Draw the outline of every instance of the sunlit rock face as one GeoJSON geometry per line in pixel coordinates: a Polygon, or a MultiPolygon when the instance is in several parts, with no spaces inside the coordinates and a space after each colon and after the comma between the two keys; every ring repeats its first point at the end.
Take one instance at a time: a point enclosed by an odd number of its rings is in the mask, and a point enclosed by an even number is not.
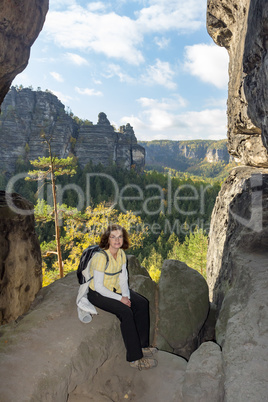
{"type": "Polygon", "coordinates": [[[267,85],[268,68],[267,63],[268,4],[265,0],[208,0],[207,19],[207,28],[210,35],[217,44],[226,48],[229,55],[229,76],[228,99],[228,151],[243,164],[253,166],[268,167],[267,138],[267,112],[268,108],[267,85]]]}
{"type": "Polygon", "coordinates": [[[29,0],[25,1],[13,0],[1,0],[0,15],[0,106],[9,89],[10,85],[17,74],[24,70],[28,63],[31,47],[41,30],[43,26],[48,8],[49,0],[29,0]]]}
{"type": "Polygon", "coordinates": [[[268,132],[267,128],[268,122],[268,85],[267,87],[268,78],[268,2],[264,0],[252,0],[250,4],[248,20],[248,27],[245,40],[245,45],[243,61],[243,70],[246,75],[244,85],[245,94],[248,104],[248,114],[251,119],[262,131],[262,139],[265,147],[268,149],[268,132]]]}
{"type": "Polygon", "coordinates": [[[32,211],[33,205],[16,193],[10,194],[0,191],[0,325],[5,324],[16,319],[28,310],[36,295],[42,285],[42,266],[40,246],[37,235],[35,231],[34,218],[32,211]]]}
{"type": "Polygon", "coordinates": [[[224,401],[266,401],[268,392],[267,369],[268,355],[267,343],[268,321],[266,312],[268,307],[267,300],[268,274],[267,267],[268,255],[267,251],[268,237],[268,190],[267,125],[268,99],[267,94],[268,72],[267,61],[268,5],[267,0],[210,0],[208,4],[207,24],[209,33],[217,44],[226,47],[230,55],[229,74],[228,117],[228,144],[229,152],[240,161],[241,165],[233,170],[223,184],[215,204],[211,218],[207,263],[207,279],[211,298],[215,304],[218,314],[215,331],[217,343],[221,346],[224,381],[224,401]]]}

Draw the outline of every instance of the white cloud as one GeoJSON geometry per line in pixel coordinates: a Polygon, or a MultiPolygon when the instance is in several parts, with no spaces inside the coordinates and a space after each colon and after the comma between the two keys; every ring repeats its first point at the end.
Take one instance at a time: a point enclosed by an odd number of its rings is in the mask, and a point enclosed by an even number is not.
{"type": "Polygon", "coordinates": [[[120,82],[125,82],[130,83],[134,82],[134,79],[130,76],[122,71],[122,69],[120,65],[114,64],[112,63],[108,65],[107,69],[107,73],[103,74],[106,78],[110,78],[116,76],[119,78],[120,82]]]}
{"type": "Polygon", "coordinates": [[[99,2],[94,2],[90,3],[87,5],[87,9],[90,11],[102,11],[106,9],[106,5],[102,2],[98,1],[99,2]]]}
{"type": "Polygon", "coordinates": [[[176,83],[172,81],[173,77],[174,77],[175,73],[171,68],[169,63],[168,62],[164,62],[158,59],[157,58],[155,65],[153,65],[149,66],[146,70],[146,74],[142,75],[141,79],[145,84],[149,85],[156,84],[161,85],[169,89],[175,89],[176,87],[176,83]]]}
{"type": "Polygon", "coordinates": [[[60,74],[56,72],[50,72],[50,74],[56,81],[60,82],[64,82],[64,80],[61,74],[60,74]]]}
{"type": "Polygon", "coordinates": [[[94,79],[93,77],[93,82],[97,85],[102,85],[102,81],[97,79],[94,79]]]}
{"type": "MultiPolygon", "coordinates": [[[[160,1],[149,1],[149,6],[145,7],[135,14],[135,19],[117,14],[114,12],[104,12],[112,4],[97,1],[90,3],[83,7],[73,0],[61,0],[61,5],[65,5],[66,9],[61,9],[60,5],[52,7],[47,16],[43,32],[59,46],[69,49],[78,49],[84,51],[91,51],[103,54],[110,58],[114,58],[123,60],[133,65],[138,65],[144,62],[144,57],[141,50],[143,45],[144,37],[147,33],[160,33],[172,31],[180,33],[195,31],[201,27],[204,19],[205,7],[200,0],[160,1]]],[[[163,47],[167,45],[168,39],[161,38],[156,41],[158,46],[163,47]]]]}
{"type": "Polygon", "coordinates": [[[76,0],[51,0],[49,3],[49,10],[56,10],[60,9],[64,7],[64,8],[75,5],[76,4],[76,0]]]}
{"type": "Polygon", "coordinates": [[[84,88],[83,90],[83,88],[75,87],[75,91],[81,95],[94,96],[103,96],[103,93],[101,91],[97,91],[93,89],[88,88],[84,88]]]}
{"type": "Polygon", "coordinates": [[[83,65],[87,65],[89,64],[87,60],[79,55],[74,53],[67,53],[66,52],[65,57],[74,64],[79,66],[83,65]]]}
{"type": "Polygon", "coordinates": [[[138,100],[142,107],[142,111],[136,116],[124,116],[121,120],[121,124],[125,124],[129,122],[134,128],[135,134],[139,140],[166,139],[172,140],[195,139],[219,139],[226,138],[227,128],[227,123],[226,110],[218,108],[212,109],[206,109],[199,111],[189,111],[183,112],[179,109],[183,104],[183,99],[181,105],[175,99],[163,99],[159,101],[155,99],[141,98],[138,100]]]}
{"type": "Polygon", "coordinates": [[[185,61],[184,65],[185,69],[191,74],[199,78],[203,81],[214,85],[218,88],[222,89],[227,88],[228,80],[228,54],[225,48],[222,48],[214,44],[210,45],[206,44],[198,44],[191,46],[187,46],[185,49],[185,61]]]}
{"type": "Polygon", "coordinates": [[[164,49],[167,48],[170,42],[170,39],[169,38],[161,37],[156,37],[155,36],[154,41],[156,44],[160,49],[164,49]]]}
{"type": "Polygon", "coordinates": [[[77,5],[71,7],[66,11],[53,11],[48,13],[46,22],[44,28],[44,32],[60,46],[69,49],[77,49],[85,51],[93,51],[97,53],[103,53],[108,57],[112,57],[124,60],[133,65],[137,65],[144,61],[142,54],[137,48],[142,42],[143,36],[139,31],[136,22],[125,16],[121,17],[113,12],[106,14],[102,14],[94,13],[77,5]]]}
{"type": "Polygon", "coordinates": [[[188,32],[194,31],[200,28],[202,24],[201,20],[205,13],[205,7],[201,0],[173,0],[169,1],[163,0],[159,1],[150,1],[151,5],[149,7],[141,9],[138,14],[137,22],[140,26],[143,32],[165,32],[170,30],[174,30],[178,32],[188,32]]]}

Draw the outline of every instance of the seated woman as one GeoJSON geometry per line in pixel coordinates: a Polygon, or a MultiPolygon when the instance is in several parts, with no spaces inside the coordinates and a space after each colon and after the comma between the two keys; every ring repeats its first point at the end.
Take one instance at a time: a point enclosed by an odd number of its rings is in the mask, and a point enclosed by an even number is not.
{"type": "Polygon", "coordinates": [[[111,224],[103,233],[99,244],[101,248],[105,250],[109,258],[109,262],[106,269],[106,256],[101,252],[96,253],[92,258],[90,268],[90,273],[93,278],[90,282],[89,286],[88,299],[92,304],[101,309],[116,315],[119,319],[121,323],[121,331],[126,349],[126,359],[130,362],[130,366],[139,370],[152,368],[157,366],[157,360],[152,357],[158,349],[149,347],[149,303],[147,299],[128,288],[128,277],[126,265],[126,255],[124,251],[129,248],[129,239],[127,231],[122,226],[115,224],[111,224]]]}

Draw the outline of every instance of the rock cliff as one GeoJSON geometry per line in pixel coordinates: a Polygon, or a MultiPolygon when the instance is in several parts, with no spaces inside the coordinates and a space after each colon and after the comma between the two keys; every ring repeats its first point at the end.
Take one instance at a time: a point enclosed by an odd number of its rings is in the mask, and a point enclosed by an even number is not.
{"type": "Polygon", "coordinates": [[[42,286],[42,266],[40,246],[38,240],[35,230],[34,221],[34,217],[31,211],[34,207],[28,201],[24,199],[18,194],[8,194],[0,190],[0,325],[5,324],[16,319],[27,311],[42,286]]]}
{"type": "Polygon", "coordinates": [[[155,140],[151,141],[139,141],[139,144],[145,148],[146,154],[146,164],[154,164],[161,163],[166,166],[169,158],[170,163],[175,165],[177,161],[178,164],[184,160],[189,159],[189,166],[194,159],[198,162],[202,160],[210,163],[219,162],[229,163],[233,160],[232,156],[228,153],[227,146],[227,140],[214,141],[210,140],[177,141],[161,140],[155,140]]]}
{"type": "Polygon", "coordinates": [[[30,53],[30,48],[40,32],[43,26],[48,8],[49,0],[30,0],[26,1],[10,0],[2,0],[0,11],[0,47],[1,51],[0,56],[0,106],[12,82],[16,75],[20,73],[27,66],[30,53]]]}
{"type": "Polygon", "coordinates": [[[267,297],[268,279],[267,263],[268,225],[268,165],[267,150],[268,104],[267,87],[268,83],[267,66],[267,50],[268,4],[266,0],[209,0],[207,19],[208,31],[216,43],[227,48],[230,56],[229,73],[228,114],[228,144],[229,152],[242,163],[234,169],[224,183],[217,198],[211,220],[207,265],[207,277],[211,299],[215,304],[217,313],[216,330],[216,340],[222,349],[224,401],[267,401],[268,383],[266,374],[268,370],[268,321],[267,317],[268,303],[267,297]]]}
{"type": "Polygon", "coordinates": [[[267,104],[267,43],[267,35],[268,29],[267,22],[268,4],[263,0],[208,0],[207,17],[207,28],[210,35],[217,44],[226,48],[229,55],[229,75],[228,98],[228,147],[230,154],[242,163],[246,165],[268,167],[267,140],[267,117],[268,113],[267,104]]]}
{"type": "Polygon", "coordinates": [[[53,136],[52,150],[59,157],[64,158],[70,155],[76,156],[82,168],[90,161],[94,164],[102,163],[105,167],[112,163],[129,169],[133,165],[139,170],[143,169],[145,161],[145,152],[142,146],[138,145],[133,129],[129,124],[120,127],[120,131],[116,132],[104,113],[99,114],[98,123],[95,125],[87,121],[85,122],[75,119],[66,112],[64,106],[55,95],[47,91],[34,91],[29,88],[18,89],[12,86],[2,105],[2,112],[0,118],[0,142],[2,146],[2,152],[0,164],[0,169],[8,174],[13,174],[17,159],[30,160],[47,155],[47,150],[42,142],[41,133],[45,133],[53,136]]]}
{"type": "Polygon", "coordinates": [[[145,148],[146,156],[145,155],[147,169],[154,169],[162,171],[164,167],[167,168],[174,169],[181,172],[187,172],[194,175],[214,176],[224,170],[231,163],[235,165],[234,159],[229,153],[227,147],[227,139],[218,141],[208,140],[200,140],[178,141],[163,140],[139,141],[139,144],[145,148]]]}

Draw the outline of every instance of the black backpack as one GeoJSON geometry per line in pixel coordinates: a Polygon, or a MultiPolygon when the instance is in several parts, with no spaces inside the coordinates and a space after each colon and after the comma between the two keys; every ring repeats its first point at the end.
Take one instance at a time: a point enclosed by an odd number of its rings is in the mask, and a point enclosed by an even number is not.
{"type": "MultiPolygon", "coordinates": [[[[93,256],[96,252],[101,252],[105,254],[107,262],[105,268],[106,270],[109,262],[109,258],[106,252],[97,245],[93,245],[88,247],[84,250],[80,259],[79,265],[77,271],[77,275],[78,281],[80,285],[85,283],[87,282],[83,274],[82,273],[86,268],[89,262],[93,256]]],[[[91,277],[88,281],[92,279],[91,277]]]]}

